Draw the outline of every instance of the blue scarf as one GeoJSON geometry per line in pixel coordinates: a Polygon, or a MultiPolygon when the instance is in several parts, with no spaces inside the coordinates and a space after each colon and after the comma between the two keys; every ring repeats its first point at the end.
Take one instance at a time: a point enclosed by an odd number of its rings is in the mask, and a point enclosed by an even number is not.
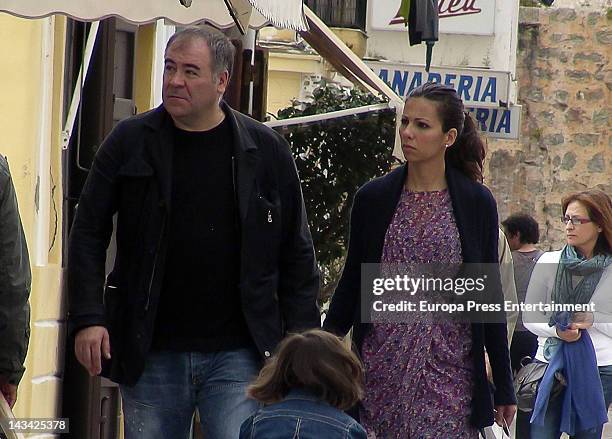
{"type": "MultiPolygon", "coordinates": [[[[605,404],[602,386],[596,362],[595,351],[590,336],[586,330],[581,330],[581,336],[578,341],[570,343],[561,342],[553,356],[539,385],[534,408],[530,422],[539,425],[544,425],[544,422],[550,395],[555,379],[555,372],[562,370],[567,382],[567,386],[563,395],[563,400],[559,430],[572,436],[579,432],[598,427],[607,422],[607,409],[605,404]]],[[[569,313],[564,316],[569,319],[569,313]]]]}

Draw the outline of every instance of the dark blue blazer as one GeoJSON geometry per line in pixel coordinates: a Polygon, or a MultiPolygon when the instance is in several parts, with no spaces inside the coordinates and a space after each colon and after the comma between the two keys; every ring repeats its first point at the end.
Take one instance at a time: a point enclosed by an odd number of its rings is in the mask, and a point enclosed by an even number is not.
{"type": "MultiPolygon", "coordinates": [[[[365,337],[372,325],[361,323],[360,284],[362,263],[380,263],[385,235],[398,203],[407,175],[407,164],[383,176],[373,180],[363,186],[355,195],[351,215],[349,246],[344,269],[323,327],[343,336],[353,327],[353,340],[359,352],[365,337]]],[[[494,422],[493,405],[507,405],[516,403],[513,387],[505,323],[472,323],[473,390],[471,422],[474,427],[481,428],[494,422]],[[486,377],[484,358],[485,346],[489,355],[495,385],[492,393],[486,377]]],[[[491,193],[485,186],[470,179],[454,168],[447,164],[446,177],[454,214],[460,237],[463,259],[464,263],[498,263],[498,217],[496,203],[491,193]]],[[[501,294],[501,287],[498,270],[493,281],[501,294]]]]}

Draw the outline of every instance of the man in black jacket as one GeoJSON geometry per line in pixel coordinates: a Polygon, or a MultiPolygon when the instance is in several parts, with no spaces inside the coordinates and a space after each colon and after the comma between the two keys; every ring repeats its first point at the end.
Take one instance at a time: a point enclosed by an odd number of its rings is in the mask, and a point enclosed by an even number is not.
{"type": "Polygon", "coordinates": [[[15,405],[17,394],[17,388],[24,372],[24,363],[27,351],[30,331],[29,323],[30,317],[30,309],[28,301],[31,284],[31,276],[28,252],[25,238],[19,214],[14,186],[11,177],[6,159],[0,154],[0,396],[5,398],[11,408],[15,405]]]}
{"type": "Polygon", "coordinates": [[[229,40],[216,30],[190,29],[175,34],[166,46],[162,107],[120,123],[101,145],[83,190],[69,241],[68,281],[69,295],[69,322],[75,334],[75,356],[93,376],[100,373],[121,384],[126,438],[186,438],[194,409],[198,408],[206,438],[237,438],[241,422],[255,409],[254,401],[245,399],[245,387],[258,372],[262,358],[269,357],[285,333],[321,325],[316,302],[319,278],[296,167],[286,142],[277,133],[228,107],[221,99],[229,79],[235,51],[229,40]],[[117,216],[117,252],[113,271],[105,278],[104,265],[115,212],[117,216]]]}

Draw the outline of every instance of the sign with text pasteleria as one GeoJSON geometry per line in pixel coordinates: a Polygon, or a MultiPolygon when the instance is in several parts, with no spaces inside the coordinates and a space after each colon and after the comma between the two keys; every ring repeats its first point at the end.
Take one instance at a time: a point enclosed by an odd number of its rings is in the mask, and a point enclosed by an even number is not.
{"type": "MultiPolygon", "coordinates": [[[[495,27],[495,18],[496,0],[438,0],[439,26],[439,32],[449,34],[484,35],[493,35],[495,27]]],[[[368,2],[369,6],[369,20],[370,28],[376,30],[401,31],[407,32],[404,20],[399,14],[401,0],[373,0],[368,2]]]]}

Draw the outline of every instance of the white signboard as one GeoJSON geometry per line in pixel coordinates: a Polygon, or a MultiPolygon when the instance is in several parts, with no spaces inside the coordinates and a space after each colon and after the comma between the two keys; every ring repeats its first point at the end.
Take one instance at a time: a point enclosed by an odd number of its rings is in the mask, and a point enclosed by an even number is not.
{"type": "Polygon", "coordinates": [[[483,134],[491,138],[514,139],[519,139],[522,107],[518,105],[515,106],[494,108],[466,108],[474,118],[483,134]]]}
{"type": "MultiPolygon", "coordinates": [[[[439,22],[439,32],[450,34],[483,35],[493,35],[495,28],[495,16],[496,0],[438,0],[439,22]]],[[[377,30],[407,31],[403,17],[399,16],[401,0],[374,0],[368,2],[370,11],[370,18],[369,22],[370,28],[377,30]]]]}
{"type": "Polygon", "coordinates": [[[510,73],[481,69],[431,67],[430,71],[426,72],[424,66],[408,64],[393,64],[382,62],[369,62],[365,63],[400,96],[404,97],[413,89],[426,82],[440,82],[452,87],[456,90],[466,106],[485,107],[492,107],[507,106],[509,97],[510,73]]]}

